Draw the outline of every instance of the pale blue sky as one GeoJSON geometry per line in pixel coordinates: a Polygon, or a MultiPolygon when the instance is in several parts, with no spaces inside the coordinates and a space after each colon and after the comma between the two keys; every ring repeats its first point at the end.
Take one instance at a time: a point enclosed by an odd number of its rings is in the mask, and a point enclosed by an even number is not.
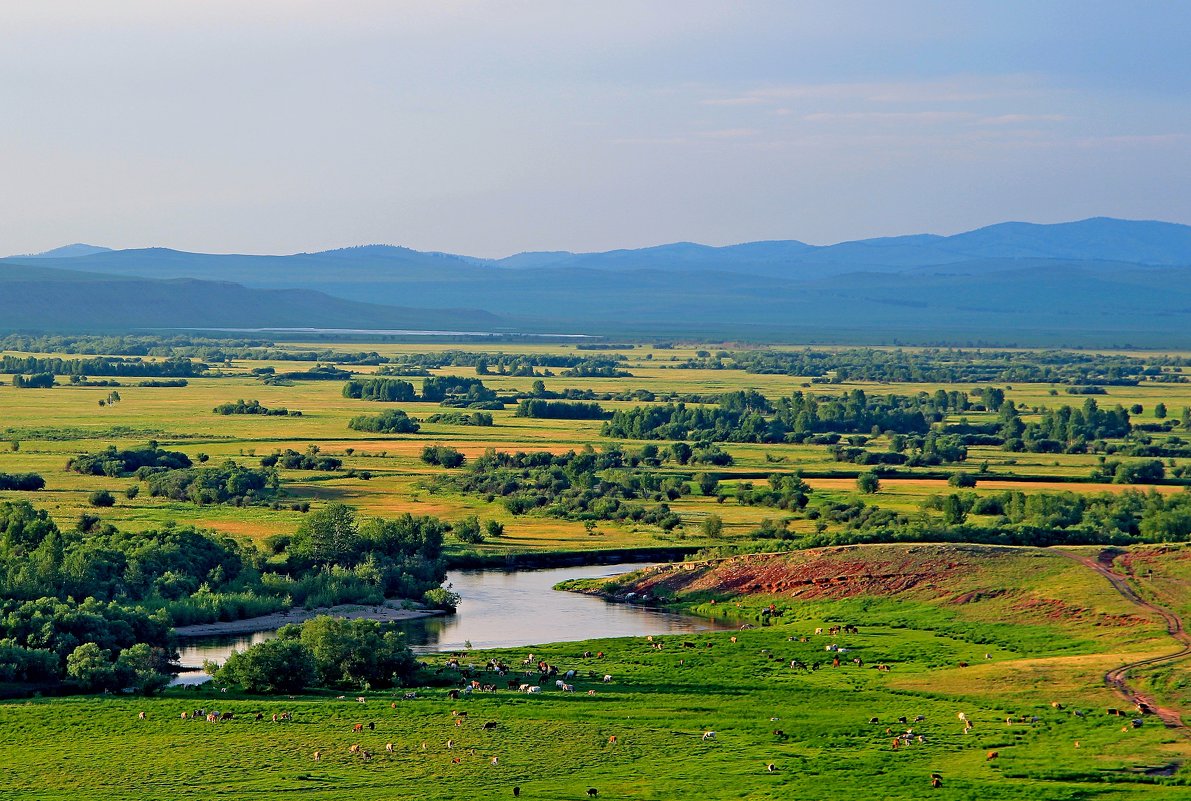
{"type": "Polygon", "coordinates": [[[593,250],[691,240],[714,244],[789,237],[816,243],[899,233],[949,233],[1009,219],[1050,222],[1100,215],[1191,221],[1191,4],[1176,2],[845,2],[386,2],[46,1],[0,4],[0,253],[28,252],[79,240],[118,248],[157,245],[204,251],[290,252],[376,242],[489,256],[533,249],[593,250]]]}

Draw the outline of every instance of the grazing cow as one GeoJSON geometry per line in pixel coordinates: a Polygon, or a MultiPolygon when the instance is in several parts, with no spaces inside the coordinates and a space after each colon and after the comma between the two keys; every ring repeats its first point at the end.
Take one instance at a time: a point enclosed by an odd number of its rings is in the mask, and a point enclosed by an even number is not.
{"type": "Polygon", "coordinates": [[[220,719],[222,721],[229,721],[234,718],[234,714],[231,712],[225,712],[221,714],[220,719]]]}
{"type": "Polygon", "coordinates": [[[603,651],[599,651],[596,655],[596,658],[601,659],[605,658],[605,655],[603,651]]]}
{"type": "Polygon", "coordinates": [[[141,720],[145,720],[146,718],[146,714],[144,711],[140,711],[138,715],[138,719],[141,720]]]}
{"type": "Polygon", "coordinates": [[[483,724],[482,730],[487,731],[492,731],[498,728],[498,723],[494,721],[490,721],[483,724]]]}
{"type": "Polygon", "coordinates": [[[526,692],[532,694],[541,693],[541,687],[535,685],[529,687],[526,692]]]}
{"type": "Polygon", "coordinates": [[[590,696],[594,696],[598,693],[593,689],[591,689],[586,692],[590,696]]]}
{"type": "Polygon", "coordinates": [[[817,635],[822,635],[823,633],[823,628],[821,627],[817,627],[814,632],[817,635]]]}
{"type": "Polygon", "coordinates": [[[366,698],[362,696],[360,696],[355,699],[358,703],[363,704],[366,702],[366,698]]]}
{"type": "Polygon", "coordinates": [[[608,739],[608,743],[612,745],[618,744],[617,743],[617,735],[611,735],[608,739]]]}
{"type": "Polygon", "coordinates": [[[960,661],[957,665],[961,668],[965,668],[969,666],[969,663],[965,661],[960,661]]]}
{"type": "Polygon", "coordinates": [[[767,771],[771,773],[777,771],[776,767],[773,763],[769,763],[767,766],[767,771]]]}
{"type": "Polygon", "coordinates": [[[598,790],[595,788],[588,788],[586,792],[589,797],[594,797],[598,796],[598,790]]]}
{"type": "Polygon", "coordinates": [[[1122,716],[1121,710],[1113,708],[1109,708],[1106,713],[1111,716],[1122,716]]]}
{"type": "Polygon", "coordinates": [[[575,669],[570,669],[565,672],[564,677],[565,680],[572,680],[576,677],[577,673],[575,669]]]}
{"type": "Polygon", "coordinates": [[[519,786],[513,786],[512,790],[514,797],[519,797],[521,789],[519,786]]]}
{"type": "Polygon", "coordinates": [[[460,697],[460,691],[456,689],[452,689],[447,694],[449,699],[454,700],[458,700],[460,697]]]}
{"type": "Polygon", "coordinates": [[[312,753],[313,761],[319,762],[321,758],[321,752],[316,750],[312,753]]]}
{"type": "Polygon", "coordinates": [[[907,724],[908,720],[906,716],[901,716],[898,718],[898,722],[902,724],[907,724]]]}
{"type": "Polygon", "coordinates": [[[918,714],[914,719],[914,722],[924,722],[926,719],[925,715],[918,714]]]}
{"type": "Polygon", "coordinates": [[[875,724],[879,723],[879,721],[878,717],[872,717],[868,720],[870,724],[875,724]]]}
{"type": "Polygon", "coordinates": [[[611,683],[613,679],[612,675],[608,674],[605,674],[603,678],[603,683],[611,683]]]}
{"type": "Polygon", "coordinates": [[[963,712],[959,712],[956,717],[960,720],[966,721],[967,719],[966,714],[963,712]]]}
{"type": "Polygon", "coordinates": [[[1000,756],[998,751],[989,751],[986,756],[986,761],[991,761],[996,759],[1000,756]]]}
{"type": "Polygon", "coordinates": [[[575,688],[574,689],[574,685],[568,684],[563,684],[561,689],[565,692],[569,692],[573,693],[575,688]]]}
{"type": "Polygon", "coordinates": [[[706,741],[716,739],[716,731],[705,731],[702,735],[702,740],[706,741]]]}
{"type": "Polygon", "coordinates": [[[257,723],[258,722],[262,721],[264,716],[262,712],[257,712],[254,719],[257,723]]]}
{"type": "Polygon", "coordinates": [[[365,724],[359,723],[353,725],[352,730],[355,734],[363,731],[364,725],[365,724]]]}
{"type": "Polygon", "coordinates": [[[461,764],[461,757],[452,757],[452,764],[461,764]]]}
{"type": "Polygon", "coordinates": [[[448,739],[445,744],[447,749],[449,750],[453,749],[454,745],[454,744],[453,740],[449,739],[448,739]]]}
{"type": "Polygon", "coordinates": [[[463,725],[464,721],[462,718],[456,718],[454,722],[455,727],[460,727],[463,725]]]}
{"type": "Polygon", "coordinates": [[[932,774],[931,779],[931,787],[937,789],[942,787],[942,781],[941,777],[937,774],[932,774]]]}
{"type": "Polygon", "coordinates": [[[370,761],[372,757],[371,752],[365,750],[360,753],[364,761],[370,761]]]}
{"type": "Polygon", "coordinates": [[[374,731],[375,729],[375,723],[371,721],[368,723],[368,727],[370,731],[374,731]]]}
{"type": "Polygon", "coordinates": [[[360,752],[361,748],[359,744],[353,744],[349,749],[349,753],[355,754],[360,752]]]}
{"type": "Polygon", "coordinates": [[[1051,703],[1052,708],[1058,710],[1062,710],[1064,707],[1062,703],[1055,701],[1051,703]]]}
{"type": "Polygon", "coordinates": [[[187,720],[189,717],[189,713],[185,711],[181,713],[181,720],[187,720]]]}
{"type": "Polygon", "coordinates": [[[738,641],[738,637],[734,635],[730,637],[730,642],[733,643],[737,643],[738,641]]]}
{"type": "Polygon", "coordinates": [[[386,752],[390,754],[394,753],[394,744],[390,742],[385,745],[386,752]]]}

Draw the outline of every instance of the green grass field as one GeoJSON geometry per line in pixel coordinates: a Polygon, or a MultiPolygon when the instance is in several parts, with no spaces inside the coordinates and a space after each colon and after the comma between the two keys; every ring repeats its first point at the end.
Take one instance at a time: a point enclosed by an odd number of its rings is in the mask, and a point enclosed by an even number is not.
{"type": "MultiPolygon", "coordinates": [[[[482,665],[492,656],[518,667],[528,654],[580,672],[573,695],[548,684],[539,696],[504,689],[506,677],[483,675],[502,689],[451,701],[443,687],[418,689],[418,700],[400,700],[401,692],[365,693],[365,705],[330,695],[268,700],[210,691],[172,690],[159,699],[81,697],[0,704],[0,751],[4,754],[2,799],[298,798],[505,798],[519,785],[524,798],[577,799],[593,786],[601,798],[916,799],[926,792],[943,799],[1180,799],[1191,794],[1180,774],[1161,776],[1191,756],[1187,738],[1148,719],[1136,730],[1104,710],[1117,704],[1098,679],[1122,654],[1100,651],[1114,639],[1073,622],[981,620],[998,614],[976,602],[956,611],[915,597],[894,601],[842,599],[791,605],[778,625],[746,631],[666,637],[662,651],[642,639],[599,640],[468,655],[463,661],[482,665]],[[832,668],[823,644],[837,642],[866,663],[832,668]],[[214,724],[179,719],[194,708],[234,712],[235,720],[214,724]],[[859,624],[861,633],[837,638],[813,635],[814,627],[845,621],[859,624]],[[888,728],[924,736],[894,750],[888,728]],[[817,672],[790,669],[791,659],[824,664],[817,672]],[[293,723],[272,724],[268,719],[283,710],[293,713],[293,723]],[[368,762],[348,751],[356,743],[375,756],[368,762]],[[377,728],[353,734],[352,725],[371,721],[377,728]],[[466,723],[456,727],[452,710],[468,712],[466,723]],[[931,790],[931,773],[943,776],[943,788],[931,790]],[[880,661],[893,666],[887,674],[872,668],[880,661]],[[966,734],[960,711],[975,725],[966,734]]],[[[1098,602],[1094,583],[1055,565],[1034,589],[1112,610],[1116,601],[1098,602]]],[[[1114,650],[1145,651],[1160,646],[1154,627],[1142,623],[1114,650]]],[[[1009,563],[983,577],[994,582],[1009,563]]]]}

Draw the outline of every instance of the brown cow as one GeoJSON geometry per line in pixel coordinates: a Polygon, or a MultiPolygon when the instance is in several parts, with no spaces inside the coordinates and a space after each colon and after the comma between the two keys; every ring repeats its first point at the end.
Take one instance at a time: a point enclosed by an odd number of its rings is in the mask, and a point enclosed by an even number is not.
{"type": "Polygon", "coordinates": [[[353,725],[352,730],[355,734],[363,731],[364,725],[365,724],[359,723],[353,725]]]}
{"type": "Polygon", "coordinates": [[[1000,756],[998,751],[989,751],[986,756],[986,761],[991,761],[996,759],[1000,756]]]}

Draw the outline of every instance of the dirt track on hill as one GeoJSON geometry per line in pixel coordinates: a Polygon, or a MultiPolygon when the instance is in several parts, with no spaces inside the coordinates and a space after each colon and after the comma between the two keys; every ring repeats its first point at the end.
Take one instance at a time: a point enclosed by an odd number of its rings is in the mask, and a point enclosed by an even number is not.
{"type": "Polygon", "coordinates": [[[1149,698],[1128,684],[1128,674],[1133,669],[1171,663],[1191,656],[1191,636],[1187,633],[1182,620],[1178,615],[1166,608],[1149,602],[1139,596],[1125,577],[1113,571],[1111,567],[1116,551],[1105,549],[1096,560],[1059,550],[1054,552],[1084,565],[1103,576],[1117,592],[1133,604],[1153,612],[1163,618],[1170,636],[1183,646],[1180,650],[1169,654],[1128,663],[1105,673],[1105,682],[1121,697],[1133,704],[1146,704],[1168,727],[1186,729],[1178,710],[1158,706],[1149,698]]]}

